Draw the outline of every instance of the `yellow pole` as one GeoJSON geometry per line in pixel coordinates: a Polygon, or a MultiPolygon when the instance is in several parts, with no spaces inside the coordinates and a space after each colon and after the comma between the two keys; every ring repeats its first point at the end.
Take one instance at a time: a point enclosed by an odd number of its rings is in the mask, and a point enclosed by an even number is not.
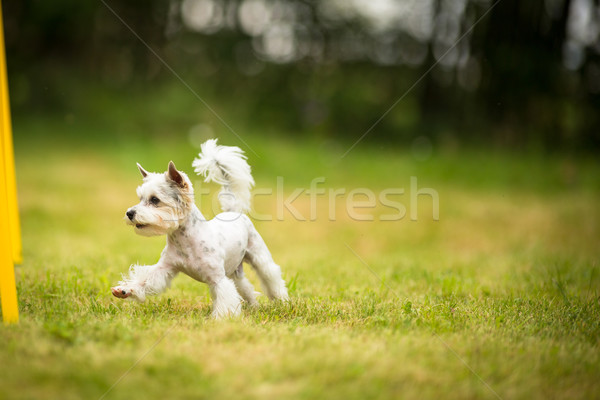
{"type": "Polygon", "coordinates": [[[0,2],[0,76],[1,98],[2,107],[1,111],[2,119],[2,133],[4,144],[4,154],[5,174],[7,195],[9,226],[11,236],[12,256],[14,263],[18,264],[22,264],[22,249],[20,224],[17,195],[16,175],[14,163],[14,151],[13,147],[8,85],[5,55],[3,19],[1,1],[0,2]]]}
{"type": "MultiPolygon", "coordinates": [[[[5,159],[2,155],[0,165],[0,298],[2,309],[2,315],[5,323],[14,323],[18,322],[18,308],[14,269],[11,250],[11,238],[9,226],[7,197],[5,159]]],[[[4,154],[4,140],[1,140],[2,154],[4,154]]]]}
{"type": "Polygon", "coordinates": [[[18,214],[16,199],[16,186],[10,122],[4,43],[1,6],[0,2],[0,101],[1,105],[0,112],[2,119],[0,126],[0,259],[0,299],[3,319],[5,323],[18,323],[18,307],[13,260],[21,261],[20,237],[18,214]],[[15,243],[15,234],[19,235],[15,243]]]}

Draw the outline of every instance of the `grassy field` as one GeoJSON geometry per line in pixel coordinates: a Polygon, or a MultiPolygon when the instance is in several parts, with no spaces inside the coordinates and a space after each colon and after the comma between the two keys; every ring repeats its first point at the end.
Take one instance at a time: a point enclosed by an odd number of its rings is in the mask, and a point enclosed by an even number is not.
{"type": "MultiPolygon", "coordinates": [[[[600,398],[600,165],[594,160],[569,157],[435,149],[430,159],[418,162],[409,149],[360,145],[340,161],[339,157],[349,145],[314,140],[306,142],[245,136],[256,155],[247,149],[259,188],[275,188],[278,176],[283,178],[286,198],[296,188],[308,188],[314,177],[325,177],[324,189],[346,189],[346,195],[317,197],[314,219],[310,220],[310,197],[302,193],[292,205],[308,220],[299,222],[286,210],[281,221],[277,217],[277,195],[256,198],[256,212],[274,215],[274,220],[256,222],[289,284],[292,302],[275,305],[262,298],[258,309],[246,309],[240,319],[218,322],[210,321],[208,288],[184,276],[177,277],[169,291],[142,304],[114,299],[109,290],[133,262],[155,263],[165,239],[137,237],[121,220],[126,208],[136,203],[135,188],[140,181],[134,162],[139,161],[149,170],[162,171],[171,158],[187,173],[196,151],[185,134],[149,136],[102,135],[70,120],[15,120],[16,154],[25,261],[17,270],[21,323],[0,328],[0,399],[189,399],[355,399],[384,398],[507,399],[600,398]],[[381,221],[392,209],[384,205],[354,210],[374,221],[356,221],[344,212],[349,191],[365,187],[377,195],[386,188],[404,188],[406,194],[390,197],[406,206],[407,215],[399,221],[381,221]],[[417,176],[419,188],[434,188],[439,196],[439,221],[432,220],[432,198],[420,195],[416,221],[411,220],[410,177],[417,176]],[[329,218],[330,201],[336,205],[335,219],[329,218]]],[[[209,195],[196,200],[207,215],[212,215],[209,195]]],[[[233,136],[222,134],[224,144],[243,145],[233,136]]]]}

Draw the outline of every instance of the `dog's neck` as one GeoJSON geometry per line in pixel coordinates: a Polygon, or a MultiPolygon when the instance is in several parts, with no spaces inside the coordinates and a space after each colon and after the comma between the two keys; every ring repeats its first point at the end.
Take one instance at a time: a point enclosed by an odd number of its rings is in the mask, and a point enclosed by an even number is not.
{"type": "Polygon", "coordinates": [[[167,235],[168,242],[174,244],[180,242],[181,237],[187,237],[197,224],[198,225],[206,220],[203,215],[194,203],[192,205],[189,212],[179,222],[179,228],[172,232],[167,235]]]}

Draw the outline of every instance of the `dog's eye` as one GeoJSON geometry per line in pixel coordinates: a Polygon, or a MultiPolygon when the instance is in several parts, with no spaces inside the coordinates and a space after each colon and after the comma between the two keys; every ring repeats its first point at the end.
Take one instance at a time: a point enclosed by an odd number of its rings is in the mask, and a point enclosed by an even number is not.
{"type": "Polygon", "coordinates": [[[150,199],[150,202],[154,205],[159,205],[157,204],[161,201],[155,196],[152,196],[150,199]]]}

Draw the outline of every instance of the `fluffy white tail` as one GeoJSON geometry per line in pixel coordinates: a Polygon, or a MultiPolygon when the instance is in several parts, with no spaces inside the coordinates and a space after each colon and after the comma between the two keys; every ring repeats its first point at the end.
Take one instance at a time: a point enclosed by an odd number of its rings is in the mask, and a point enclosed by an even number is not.
{"type": "Polygon", "coordinates": [[[217,145],[217,139],[210,139],[201,145],[201,151],[198,158],[195,159],[192,164],[196,173],[205,177],[205,182],[213,181],[223,186],[218,198],[224,211],[248,212],[250,208],[251,189],[254,184],[254,180],[251,174],[251,169],[246,160],[247,158],[239,147],[217,145]]]}

